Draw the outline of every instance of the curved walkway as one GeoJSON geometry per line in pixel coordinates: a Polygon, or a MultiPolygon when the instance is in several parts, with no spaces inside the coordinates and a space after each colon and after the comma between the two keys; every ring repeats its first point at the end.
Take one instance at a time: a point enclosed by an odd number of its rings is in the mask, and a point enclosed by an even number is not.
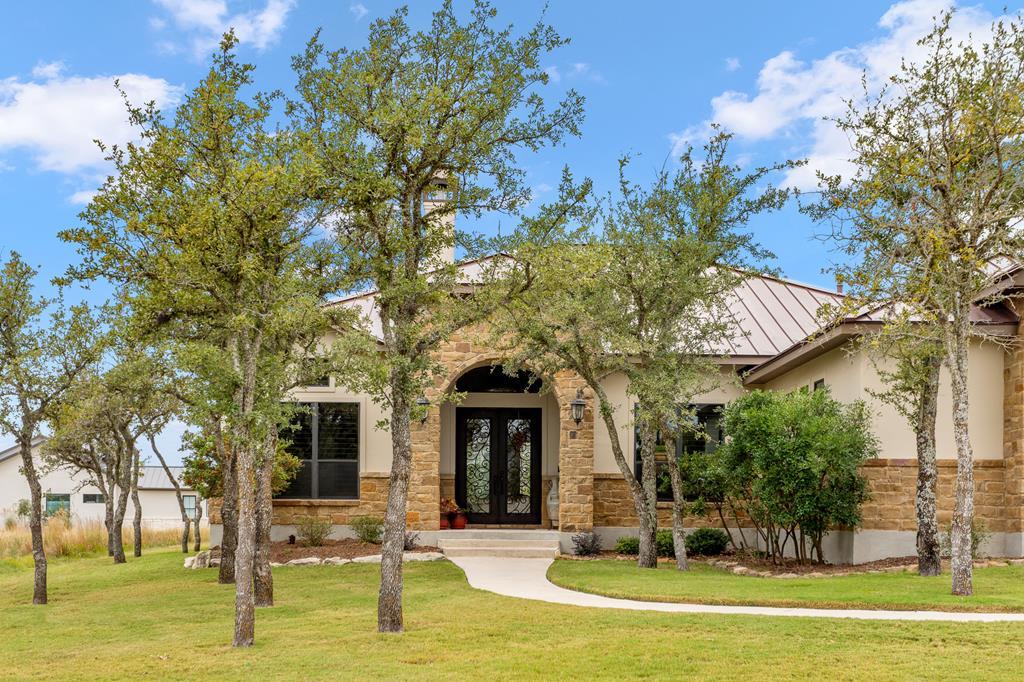
{"type": "Polygon", "coordinates": [[[1024,613],[996,613],[846,609],[798,608],[752,606],[738,606],[653,602],[614,598],[570,590],[556,586],[547,579],[547,571],[554,559],[532,559],[481,557],[456,557],[448,559],[463,570],[471,587],[507,596],[559,604],[589,607],[694,614],[715,614],[854,619],[867,620],[980,622],[1024,622],[1024,613]]]}

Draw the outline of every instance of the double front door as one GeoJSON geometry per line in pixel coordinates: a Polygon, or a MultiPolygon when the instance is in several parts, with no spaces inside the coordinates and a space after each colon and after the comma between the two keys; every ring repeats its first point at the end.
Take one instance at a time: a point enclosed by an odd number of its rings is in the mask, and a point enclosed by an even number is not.
{"type": "Polygon", "coordinates": [[[456,502],[465,510],[471,523],[492,524],[538,524],[541,518],[541,410],[537,408],[456,408],[456,502]]]}

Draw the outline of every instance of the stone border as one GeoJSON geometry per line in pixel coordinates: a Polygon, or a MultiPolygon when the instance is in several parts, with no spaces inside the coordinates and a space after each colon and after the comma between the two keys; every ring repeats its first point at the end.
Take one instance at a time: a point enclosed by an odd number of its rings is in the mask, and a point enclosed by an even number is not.
{"type": "MultiPolygon", "coordinates": [[[[322,559],[318,557],[306,557],[294,559],[284,563],[271,562],[271,567],[328,565],[336,566],[354,563],[379,564],[382,559],[381,554],[374,554],[350,559],[339,557],[330,557],[322,559]]],[[[189,569],[211,568],[219,566],[219,559],[210,560],[208,551],[198,553],[195,557],[187,557],[184,561],[184,568],[189,569]]],[[[426,561],[437,561],[446,558],[439,552],[403,552],[403,561],[407,562],[426,561]]]]}

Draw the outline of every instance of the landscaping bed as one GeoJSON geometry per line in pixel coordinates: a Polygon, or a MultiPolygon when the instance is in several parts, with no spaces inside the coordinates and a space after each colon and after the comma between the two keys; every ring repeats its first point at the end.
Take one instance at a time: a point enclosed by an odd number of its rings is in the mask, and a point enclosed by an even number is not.
{"type": "MultiPolygon", "coordinates": [[[[321,546],[303,546],[299,544],[290,544],[286,541],[271,542],[271,562],[281,564],[297,559],[316,558],[323,559],[330,558],[351,559],[381,554],[381,545],[362,541],[352,538],[338,540],[325,540],[321,546]]],[[[418,546],[408,551],[417,553],[438,552],[437,548],[428,546],[418,546]]],[[[211,560],[215,563],[220,559],[220,546],[211,549],[211,560]]]]}

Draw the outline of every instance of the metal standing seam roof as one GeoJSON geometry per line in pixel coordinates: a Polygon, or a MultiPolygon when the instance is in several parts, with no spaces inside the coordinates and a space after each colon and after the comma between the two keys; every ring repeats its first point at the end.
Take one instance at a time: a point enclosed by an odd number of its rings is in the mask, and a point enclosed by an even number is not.
{"type": "MultiPolygon", "coordinates": [[[[715,353],[730,356],[770,358],[819,330],[818,311],[825,304],[842,301],[842,295],[836,292],[791,280],[763,275],[754,275],[742,282],[736,289],[723,314],[733,320],[735,328],[732,338],[726,347],[713,349],[715,353]]],[[[379,340],[381,336],[381,326],[375,305],[377,291],[368,291],[331,301],[327,305],[343,305],[358,310],[371,334],[379,340]]],[[[459,265],[461,279],[471,283],[491,257],[467,262],[459,265]]]]}
{"type": "MultiPolygon", "coordinates": [[[[162,466],[142,466],[140,472],[138,486],[140,490],[173,490],[173,486],[162,466]]],[[[169,467],[173,475],[183,490],[192,490],[182,482],[182,476],[184,472],[184,467],[169,467]]]]}

